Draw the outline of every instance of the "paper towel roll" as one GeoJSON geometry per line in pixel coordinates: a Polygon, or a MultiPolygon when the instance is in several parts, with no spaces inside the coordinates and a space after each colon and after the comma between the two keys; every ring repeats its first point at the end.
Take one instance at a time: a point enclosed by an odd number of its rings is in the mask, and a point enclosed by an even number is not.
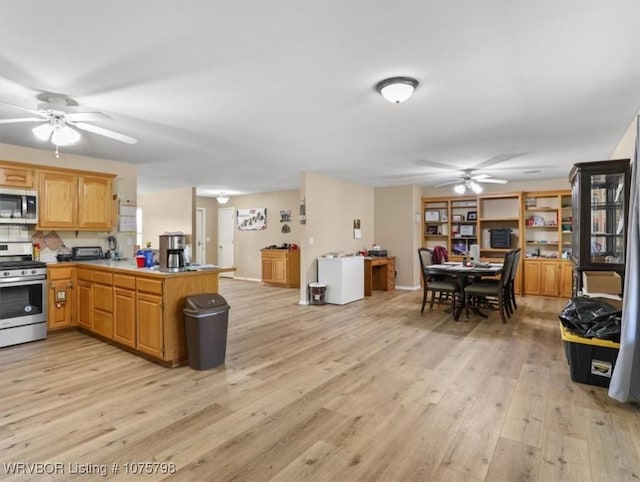
{"type": "Polygon", "coordinates": [[[470,245],[470,256],[474,261],[475,262],[479,262],[480,260],[480,252],[479,245],[477,244],[474,244],[470,245]]]}

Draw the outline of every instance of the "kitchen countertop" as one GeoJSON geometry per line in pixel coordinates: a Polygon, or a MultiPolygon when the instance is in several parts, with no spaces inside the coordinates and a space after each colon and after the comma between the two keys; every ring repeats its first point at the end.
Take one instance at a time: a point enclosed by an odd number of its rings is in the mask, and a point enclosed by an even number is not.
{"type": "Polygon", "coordinates": [[[130,275],[134,273],[160,277],[162,278],[171,277],[189,276],[224,272],[235,271],[236,267],[196,268],[192,267],[185,271],[177,272],[163,272],[159,271],[158,266],[151,268],[137,268],[134,257],[133,259],[117,260],[108,259],[102,260],[74,261],[68,262],[57,262],[47,263],[48,267],[64,266],[87,267],[114,269],[120,271],[127,271],[130,275]]]}

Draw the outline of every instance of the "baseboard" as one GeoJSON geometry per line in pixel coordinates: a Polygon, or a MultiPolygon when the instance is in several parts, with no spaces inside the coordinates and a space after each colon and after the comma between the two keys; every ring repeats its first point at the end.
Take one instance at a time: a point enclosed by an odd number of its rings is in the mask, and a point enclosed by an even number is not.
{"type": "Polygon", "coordinates": [[[309,305],[309,302],[306,300],[300,300],[299,303],[299,305],[309,305]]]}
{"type": "Polygon", "coordinates": [[[232,279],[246,281],[257,282],[261,282],[261,279],[257,279],[253,278],[243,277],[236,276],[233,278],[226,278],[228,279],[232,279]]]}
{"type": "Polygon", "coordinates": [[[402,290],[412,290],[410,291],[420,290],[421,288],[421,286],[420,285],[414,286],[401,286],[397,285],[396,284],[395,289],[402,290]]]}

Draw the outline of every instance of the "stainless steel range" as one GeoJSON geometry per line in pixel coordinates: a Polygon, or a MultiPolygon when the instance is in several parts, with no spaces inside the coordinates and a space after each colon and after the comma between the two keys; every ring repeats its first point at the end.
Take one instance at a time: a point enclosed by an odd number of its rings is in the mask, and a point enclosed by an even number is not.
{"type": "Polygon", "coordinates": [[[46,263],[33,261],[31,242],[0,242],[0,347],[4,347],[46,338],[47,326],[46,263]]]}

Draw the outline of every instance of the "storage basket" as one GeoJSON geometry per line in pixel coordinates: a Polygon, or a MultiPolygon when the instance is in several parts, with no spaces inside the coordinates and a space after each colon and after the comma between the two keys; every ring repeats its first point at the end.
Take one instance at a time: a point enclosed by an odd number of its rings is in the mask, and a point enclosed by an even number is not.
{"type": "Polygon", "coordinates": [[[511,249],[511,238],[512,228],[489,228],[490,236],[490,248],[502,248],[511,249]]]}

